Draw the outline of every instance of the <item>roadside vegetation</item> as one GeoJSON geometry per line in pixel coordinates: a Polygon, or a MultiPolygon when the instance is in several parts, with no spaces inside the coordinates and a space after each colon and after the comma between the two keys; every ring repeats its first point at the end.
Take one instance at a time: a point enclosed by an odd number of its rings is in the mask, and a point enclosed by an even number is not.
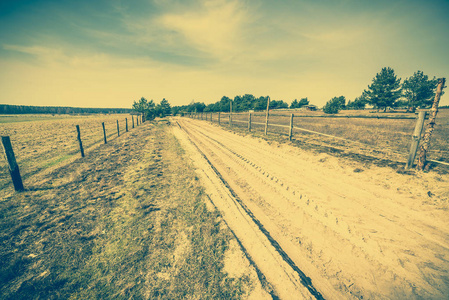
{"type": "MultiPolygon", "coordinates": [[[[386,112],[389,109],[404,109],[408,112],[414,112],[419,108],[429,108],[432,102],[431,101],[434,96],[438,80],[435,77],[431,78],[419,70],[401,83],[401,78],[397,77],[393,69],[389,67],[385,67],[373,78],[372,82],[361,94],[353,100],[348,99],[344,96],[339,96],[331,98],[323,107],[323,111],[328,114],[335,114],[342,110],[364,110],[368,105],[372,108],[386,112]]],[[[232,101],[232,112],[255,111],[262,111],[266,109],[269,96],[261,96],[257,97],[251,94],[246,94],[242,95],[237,95],[232,99],[224,95],[218,102],[207,104],[206,103],[193,101],[187,105],[177,106],[172,106],[171,113],[174,115],[183,115],[189,113],[214,112],[229,112],[232,101]]],[[[287,101],[280,99],[270,99],[270,110],[277,109],[297,109],[304,108],[312,111],[317,109],[306,96],[299,100],[294,99],[289,105],[287,101]]]]}
{"type": "Polygon", "coordinates": [[[364,92],[352,102],[350,101],[346,104],[345,96],[335,97],[328,101],[322,110],[328,114],[335,114],[344,109],[365,109],[366,105],[370,105],[374,108],[385,112],[389,109],[406,109],[407,112],[415,112],[417,108],[430,108],[438,82],[436,78],[431,79],[421,71],[416,72],[401,84],[401,79],[396,76],[393,68],[383,68],[373,79],[372,82],[364,92]]]}
{"type": "Polygon", "coordinates": [[[2,223],[0,234],[0,299],[229,299],[239,299],[251,290],[251,282],[246,275],[231,279],[223,270],[230,233],[223,225],[218,213],[207,209],[204,200],[203,190],[192,167],[185,158],[182,148],[171,134],[166,121],[143,126],[91,151],[83,158],[56,169],[45,176],[37,175],[25,180],[27,190],[22,193],[7,193],[4,189],[0,207],[0,216],[2,223]]]}

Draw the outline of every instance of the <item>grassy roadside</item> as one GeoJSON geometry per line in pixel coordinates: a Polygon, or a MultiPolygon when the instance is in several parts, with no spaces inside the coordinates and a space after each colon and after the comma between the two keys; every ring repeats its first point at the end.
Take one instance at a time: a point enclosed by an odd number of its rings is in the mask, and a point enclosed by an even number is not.
{"type": "MultiPolygon", "coordinates": [[[[236,133],[242,136],[250,136],[262,139],[271,142],[276,142],[281,144],[286,143],[299,148],[317,153],[325,153],[337,157],[339,157],[363,164],[368,168],[371,164],[380,167],[388,167],[394,170],[398,173],[403,174],[412,175],[418,172],[415,168],[404,170],[405,163],[385,155],[375,150],[369,151],[360,151],[359,147],[341,145],[337,143],[333,144],[323,140],[319,137],[310,138],[310,134],[295,133],[293,140],[289,141],[287,133],[272,132],[268,131],[268,135],[264,135],[263,129],[253,130],[249,133],[247,128],[243,126],[234,126],[230,127],[225,124],[220,127],[225,130],[236,133]]],[[[440,175],[449,174],[449,169],[447,166],[437,164],[429,161],[427,172],[430,170],[440,175]]],[[[215,122],[214,125],[218,126],[215,122]]],[[[404,155],[403,160],[405,160],[404,155]]],[[[417,160],[416,158],[415,165],[417,160]]]]}
{"type": "Polygon", "coordinates": [[[49,178],[37,178],[28,191],[10,196],[0,202],[0,217],[2,221],[0,235],[0,298],[5,299],[69,298],[74,299],[182,299],[236,299],[247,293],[252,284],[246,275],[236,278],[227,277],[223,270],[225,254],[230,237],[229,231],[223,228],[219,214],[206,209],[202,187],[176,139],[170,133],[166,124],[161,123],[156,125],[147,125],[95,150],[87,157],[54,171],[49,178]]]}

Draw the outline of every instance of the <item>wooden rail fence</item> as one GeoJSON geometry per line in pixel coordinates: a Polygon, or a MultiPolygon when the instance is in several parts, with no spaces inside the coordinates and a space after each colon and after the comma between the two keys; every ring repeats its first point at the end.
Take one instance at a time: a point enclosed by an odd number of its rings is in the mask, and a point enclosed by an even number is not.
{"type": "MultiPolygon", "coordinates": [[[[391,119],[416,119],[415,128],[411,138],[412,140],[411,145],[406,160],[405,168],[408,169],[412,167],[416,158],[419,145],[421,140],[424,123],[427,116],[427,111],[420,111],[417,116],[381,116],[377,115],[373,116],[356,115],[342,116],[338,116],[334,115],[328,116],[319,115],[315,116],[308,115],[280,114],[276,114],[277,118],[279,116],[290,117],[289,125],[277,124],[268,122],[270,118],[269,109],[270,99],[268,96],[267,106],[264,123],[253,121],[253,113],[249,111],[247,121],[239,120],[233,118],[232,101],[230,101],[230,110],[228,114],[228,126],[232,128],[234,123],[238,123],[247,124],[247,128],[250,133],[253,129],[253,125],[257,125],[264,126],[264,134],[267,135],[269,131],[269,127],[276,127],[288,129],[288,137],[290,141],[293,139],[293,133],[294,129],[300,131],[327,137],[348,142],[362,144],[369,147],[372,147],[361,142],[352,140],[299,127],[294,125],[294,119],[299,118],[358,118],[391,119]]],[[[427,161],[449,166],[449,163],[430,159],[426,159],[426,154],[433,129],[438,108],[439,100],[446,80],[442,77],[439,81],[435,98],[431,111],[432,113],[428,127],[426,131],[427,137],[426,136],[419,155],[420,159],[417,169],[422,170],[427,161]]],[[[186,116],[195,119],[203,120],[203,112],[199,113],[191,113],[186,116]]],[[[222,119],[221,112],[216,112],[218,125],[222,125],[222,119]]],[[[209,121],[214,122],[213,117],[213,113],[210,113],[209,121]]],[[[396,154],[404,155],[401,152],[396,154]]],[[[207,122],[207,113],[206,120],[207,122]]]]}

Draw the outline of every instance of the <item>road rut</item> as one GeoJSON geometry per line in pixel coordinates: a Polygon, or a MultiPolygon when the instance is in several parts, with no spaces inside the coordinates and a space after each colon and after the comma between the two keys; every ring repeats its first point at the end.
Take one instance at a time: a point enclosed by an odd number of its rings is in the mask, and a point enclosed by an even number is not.
{"type": "MultiPolygon", "coordinates": [[[[178,120],[180,126],[193,144],[205,157],[214,170],[206,172],[210,178],[218,173],[222,183],[210,181],[211,186],[224,185],[222,194],[233,192],[230,196],[231,202],[222,206],[231,207],[236,200],[241,207],[240,211],[224,213],[225,219],[281,298],[294,298],[298,295],[305,297],[333,299],[346,298],[440,298],[448,292],[449,229],[445,221],[447,211],[425,204],[425,186],[420,187],[412,180],[390,170],[369,170],[355,174],[353,165],[342,165],[341,161],[328,155],[307,152],[287,145],[270,145],[265,141],[235,134],[205,122],[183,118],[178,120]],[[281,295],[285,281],[279,276],[270,276],[272,265],[263,270],[264,260],[258,261],[258,252],[251,253],[251,243],[244,244],[250,235],[259,236],[265,232],[265,247],[276,251],[281,269],[288,270],[292,288],[281,295]],[[232,225],[236,221],[228,218],[228,216],[244,215],[251,227],[251,233],[242,229],[240,234],[232,225]]],[[[206,163],[198,168],[207,169],[206,163]]],[[[215,203],[221,211],[220,204],[215,203]]]]}

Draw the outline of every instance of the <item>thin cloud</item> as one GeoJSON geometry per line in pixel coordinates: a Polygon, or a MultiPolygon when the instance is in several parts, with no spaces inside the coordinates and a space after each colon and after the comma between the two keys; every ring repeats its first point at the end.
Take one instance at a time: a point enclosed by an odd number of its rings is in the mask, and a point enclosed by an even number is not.
{"type": "Polygon", "coordinates": [[[245,7],[239,1],[204,1],[200,8],[180,13],[168,13],[159,17],[156,22],[166,29],[180,34],[183,39],[178,41],[210,55],[221,61],[228,61],[240,53],[239,47],[244,41],[241,35],[250,18],[245,7]]]}

